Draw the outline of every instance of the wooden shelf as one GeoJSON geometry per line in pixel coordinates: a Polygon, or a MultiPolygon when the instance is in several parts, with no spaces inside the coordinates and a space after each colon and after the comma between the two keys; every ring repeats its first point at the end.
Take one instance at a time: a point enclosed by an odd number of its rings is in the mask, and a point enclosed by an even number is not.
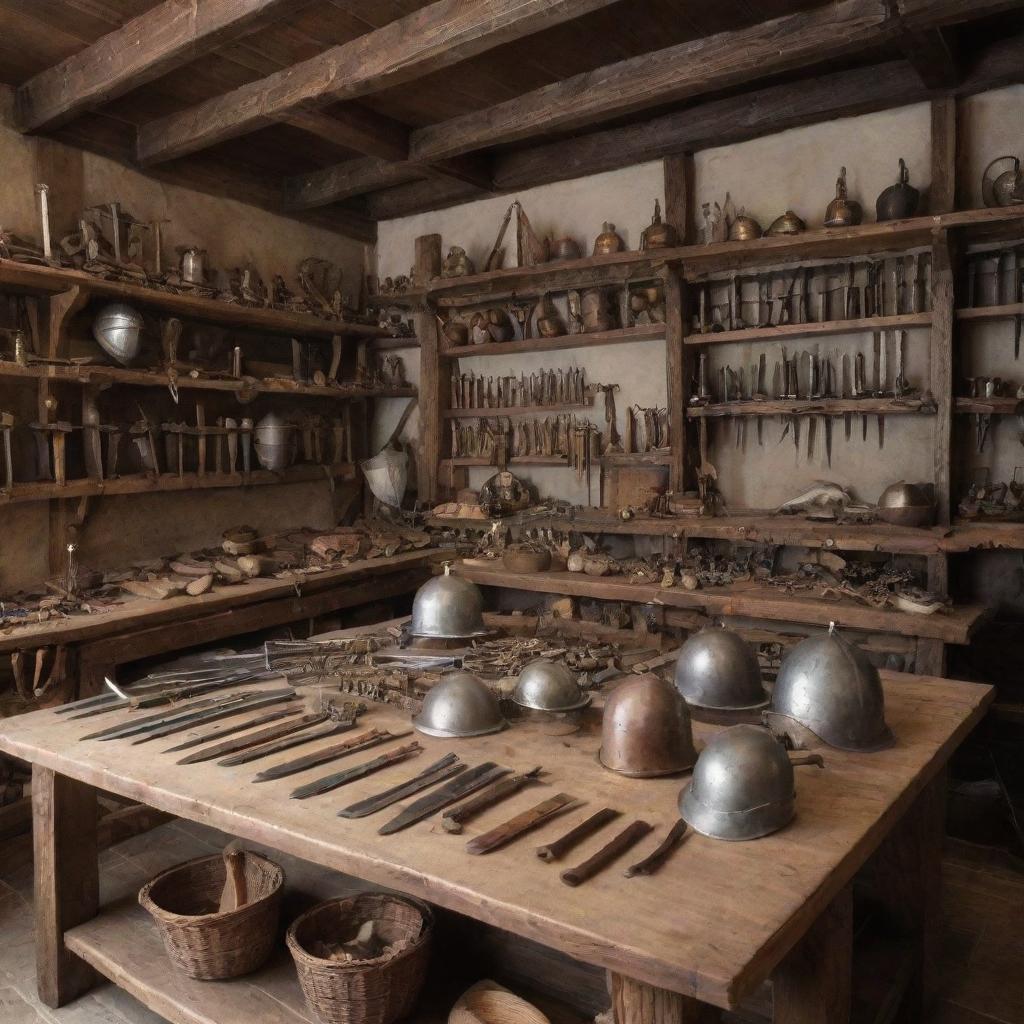
{"type": "Polygon", "coordinates": [[[375,351],[416,349],[420,348],[420,340],[416,337],[412,337],[400,336],[398,337],[387,337],[374,339],[370,344],[370,348],[375,351]]]}
{"type": "MultiPolygon", "coordinates": [[[[510,465],[568,467],[568,460],[566,456],[548,456],[534,455],[536,456],[514,457],[508,460],[510,465]]],[[[460,468],[488,467],[494,469],[496,473],[498,468],[494,461],[481,457],[458,457],[453,459],[449,458],[441,460],[442,469],[446,470],[451,467],[460,468]]]]}
{"type": "Polygon", "coordinates": [[[552,338],[531,338],[498,343],[458,346],[442,350],[441,357],[445,359],[455,359],[465,357],[499,355],[510,355],[518,353],[552,351],[628,343],[665,340],[665,325],[654,325],[614,329],[610,331],[562,335],[552,338]]]}
{"type": "Polygon", "coordinates": [[[672,458],[672,452],[664,450],[655,450],[653,451],[629,453],[625,452],[602,454],[600,460],[603,466],[642,466],[646,465],[663,466],[670,465],[672,458]]]}
{"type": "Polygon", "coordinates": [[[943,550],[952,553],[965,552],[974,550],[995,549],[1024,550],[1024,522],[1009,522],[983,520],[956,520],[951,534],[944,543],[943,550]]]}
{"type": "Polygon", "coordinates": [[[684,345],[700,345],[734,343],[757,341],[778,341],[791,338],[832,336],[860,332],[868,332],[931,327],[932,313],[917,313],[890,316],[752,328],[703,334],[699,333],[689,334],[684,337],[684,345]]]}
{"type": "Polygon", "coordinates": [[[727,418],[739,416],[811,416],[855,414],[883,415],[934,414],[936,410],[934,404],[929,400],[908,397],[903,399],[885,398],[843,399],[836,398],[820,399],[774,399],[762,401],[737,401],[699,406],[691,406],[686,409],[686,416],[693,418],[727,418]]]}
{"type": "Polygon", "coordinates": [[[550,405],[484,408],[480,409],[448,409],[443,411],[443,419],[476,419],[513,418],[525,416],[547,416],[564,412],[593,410],[593,400],[582,403],[570,403],[550,405]]]}
{"type": "Polygon", "coordinates": [[[378,326],[323,319],[312,315],[265,308],[248,307],[209,298],[163,291],[141,285],[105,280],[83,272],[31,265],[8,260],[0,260],[0,289],[23,291],[39,294],[56,294],[76,287],[93,296],[117,299],[177,316],[238,328],[246,328],[271,334],[327,338],[337,335],[356,338],[388,337],[388,332],[378,326]]]}
{"type": "Polygon", "coordinates": [[[966,644],[989,611],[982,605],[959,606],[946,613],[923,615],[871,608],[849,601],[825,600],[812,594],[801,596],[790,595],[754,582],[688,591],[681,587],[665,588],[651,584],[632,584],[620,577],[589,577],[581,573],[557,572],[535,573],[512,573],[505,569],[463,562],[456,564],[455,571],[480,585],[535,592],[701,610],[710,615],[737,616],[768,620],[826,626],[832,621],[847,628],[940,640],[946,643],[966,644]]]}
{"type": "Polygon", "coordinates": [[[1023,403],[1015,397],[1008,396],[1004,397],[980,398],[957,397],[954,401],[954,411],[959,414],[1002,415],[1011,415],[1015,414],[1017,407],[1023,403]]]}
{"type": "Polygon", "coordinates": [[[956,310],[957,321],[969,323],[985,323],[1024,316],[1024,303],[981,307],[963,308],[956,310]]]}
{"type": "Polygon", "coordinates": [[[355,479],[355,467],[350,464],[331,466],[299,465],[278,473],[255,468],[249,475],[208,472],[203,476],[190,472],[180,477],[175,474],[164,473],[156,477],[138,474],[122,476],[100,482],[87,479],[71,479],[63,487],[51,482],[16,483],[11,491],[0,491],[0,505],[38,501],[108,495],[141,494],[204,490],[312,482],[334,479],[355,479]]]}
{"type": "Polygon", "coordinates": [[[367,297],[367,306],[378,309],[392,307],[414,309],[421,306],[425,303],[427,292],[425,288],[415,288],[401,293],[391,294],[375,294],[367,297]]]}

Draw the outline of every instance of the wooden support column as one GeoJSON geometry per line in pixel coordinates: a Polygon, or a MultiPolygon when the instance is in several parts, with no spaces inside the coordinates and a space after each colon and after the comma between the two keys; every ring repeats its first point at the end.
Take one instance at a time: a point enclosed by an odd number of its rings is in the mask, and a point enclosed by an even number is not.
{"type": "Polygon", "coordinates": [[[693,153],[687,152],[666,157],[663,162],[665,187],[665,221],[677,229],[680,245],[687,245],[695,243],[695,229],[694,160],[693,153]]]}
{"type": "Polygon", "coordinates": [[[709,1024],[720,1015],[720,1011],[691,997],[652,986],[610,971],[609,980],[613,1018],[613,1024],[709,1024]]]}
{"type": "Polygon", "coordinates": [[[931,100],[931,182],[929,194],[928,212],[933,215],[953,212],[956,208],[958,149],[957,101],[955,96],[947,95],[931,100]]]}
{"type": "Polygon", "coordinates": [[[96,979],[91,967],[64,948],[64,932],[94,917],[98,909],[97,814],[96,789],[37,765],[33,769],[32,789],[33,815],[37,984],[40,1001],[52,1008],[63,1006],[92,987],[96,979]]]}
{"type": "Polygon", "coordinates": [[[774,1024],[846,1024],[850,1019],[852,1000],[851,980],[853,936],[852,890],[849,884],[841,891],[780,965],[773,976],[774,1024]]]}
{"type": "MultiPolygon", "coordinates": [[[[438,495],[438,472],[442,447],[443,413],[447,383],[442,374],[444,368],[440,353],[440,335],[433,309],[428,306],[415,315],[415,330],[420,342],[420,366],[419,403],[420,425],[417,476],[419,501],[434,502],[438,495]]],[[[416,237],[414,272],[417,286],[424,286],[440,275],[442,259],[442,241],[440,233],[416,237]]]]}

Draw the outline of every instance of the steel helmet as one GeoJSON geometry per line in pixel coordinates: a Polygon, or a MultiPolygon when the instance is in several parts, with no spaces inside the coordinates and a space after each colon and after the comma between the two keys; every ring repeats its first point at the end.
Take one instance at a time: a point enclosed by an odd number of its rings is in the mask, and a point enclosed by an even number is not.
{"type": "Polygon", "coordinates": [[[795,784],[793,768],[786,751],[767,729],[759,726],[743,724],[723,729],[709,741],[697,760],[691,780],[680,793],[679,806],[681,817],[698,832],[712,838],[733,841],[756,839],[783,828],[795,814],[795,784]]]}
{"type": "Polygon", "coordinates": [[[550,661],[542,658],[527,664],[520,674],[512,699],[520,707],[553,713],[574,711],[588,706],[592,697],[581,690],[572,671],[563,663],[550,661]]]}
{"type": "Polygon", "coordinates": [[[261,465],[266,469],[273,472],[280,472],[287,468],[295,460],[297,445],[297,428],[275,412],[270,412],[255,425],[254,436],[256,455],[261,465]]]}
{"type": "Polygon", "coordinates": [[[770,709],[764,713],[765,723],[778,735],[787,737],[793,747],[802,749],[822,743],[844,750],[869,751],[885,748],[894,741],[884,717],[884,695],[878,671],[862,651],[839,635],[832,622],[826,634],[810,637],[800,643],[783,659],[775,684],[770,709]]]}
{"type": "Polygon", "coordinates": [[[691,636],[681,648],[675,671],[675,686],[688,704],[695,707],[719,710],[749,710],[767,707],[768,698],[763,687],[756,653],[738,634],[723,627],[706,627],[691,636]]]}
{"type": "Polygon", "coordinates": [[[483,597],[479,588],[471,581],[459,576],[451,575],[450,566],[446,564],[443,575],[434,577],[421,586],[414,597],[410,629],[410,634],[415,637],[442,639],[467,639],[488,634],[483,621],[483,597]]]}
{"type": "Polygon", "coordinates": [[[123,303],[109,303],[101,308],[93,321],[92,332],[95,340],[104,352],[123,366],[128,366],[139,353],[141,345],[141,333],[144,323],[142,315],[135,308],[123,303]]]}
{"type": "Polygon", "coordinates": [[[605,767],[630,777],[650,777],[673,774],[690,769],[696,760],[690,717],[685,702],[672,685],[654,674],[643,674],[622,683],[606,699],[602,723],[602,744],[598,758],[605,767]]]}
{"type": "Polygon", "coordinates": [[[479,677],[467,671],[458,671],[446,675],[426,694],[420,713],[412,721],[416,729],[430,736],[444,738],[466,738],[498,732],[507,725],[501,714],[497,698],[479,677]]]}

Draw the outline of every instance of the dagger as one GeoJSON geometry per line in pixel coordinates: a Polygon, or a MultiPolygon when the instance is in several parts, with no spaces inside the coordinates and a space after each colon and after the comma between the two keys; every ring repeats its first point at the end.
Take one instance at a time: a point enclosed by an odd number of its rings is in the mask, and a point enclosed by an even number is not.
{"type": "Polygon", "coordinates": [[[286,734],[240,751],[217,762],[221,766],[234,766],[247,763],[290,748],[330,737],[355,728],[357,722],[353,719],[345,721],[330,721],[326,727],[315,731],[303,732],[290,731],[286,734]]]}
{"type": "MultiPolygon", "coordinates": [[[[322,722],[329,718],[326,713],[305,714],[297,719],[273,725],[242,737],[238,737],[218,743],[184,757],[175,763],[179,764],[189,764],[198,763],[248,748],[322,722]]],[[[253,722],[243,723],[239,728],[250,728],[253,722]]]]}
{"type": "Polygon", "coordinates": [[[410,735],[411,730],[398,734],[393,734],[386,730],[372,729],[325,749],[264,769],[255,776],[254,782],[272,781],[319,765],[357,751],[410,735]]]}
{"type": "Polygon", "coordinates": [[[269,724],[301,713],[302,707],[288,707],[283,709],[277,709],[250,720],[239,722],[229,722],[208,733],[184,741],[162,751],[166,753],[177,752],[187,749],[248,729],[269,724]]]}
{"type": "Polygon", "coordinates": [[[155,728],[173,718],[180,718],[224,702],[228,700],[236,700],[243,694],[235,694],[227,696],[203,698],[192,702],[187,708],[177,711],[172,715],[162,712],[140,718],[135,718],[126,723],[119,724],[82,737],[83,740],[94,739],[109,739],[144,731],[149,727],[155,728]]]}
{"type": "Polygon", "coordinates": [[[297,788],[289,795],[293,799],[305,799],[315,795],[319,795],[381,770],[390,765],[420,754],[424,749],[418,740],[409,744],[393,749],[369,761],[332,774],[297,788]]]}
{"type": "Polygon", "coordinates": [[[175,733],[187,728],[194,724],[206,723],[233,716],[258,708],[297,699],[297,694],[291,687],[286,690],[252,696],[232,702],[226,702],[222,705],[200,712],[194,716],[187,716],[180,720],[175,720],[146,731],[140,736],[131,741],[134,746],[175,733]]]}
{"type": "Polygon", "coordinates": [[[360,818],[370,815],[435,784],[465,771],[467,766],[460,762],[456,754],[450,753],[405,782],[392,787],[379,794],[354,803],[338,812],[338,816],[348,818],[360,818]]]}

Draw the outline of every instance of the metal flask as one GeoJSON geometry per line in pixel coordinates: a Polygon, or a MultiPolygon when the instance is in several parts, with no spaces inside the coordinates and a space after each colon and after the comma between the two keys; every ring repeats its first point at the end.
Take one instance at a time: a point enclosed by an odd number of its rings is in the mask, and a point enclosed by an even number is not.
{"type": "Polygon", "coordinates": [[[786,751],[768,730],[758,726],[743,724],[724,729],[711,739],[697,760],[691,781],[681,792],[679,800],[680,816],[696,831],[711,838],[729,841],[744,841],[762,837],[783,828],[795,815],[795,782],[793,769],[786,751]]]}
{"type": "Polygon", "coordinates": [[[141,314],[131,306],[121,303],[111,303],[101,307],[92,324],[93,337],[104,352],[122,366],[129,366],[139,353],[141,345],[141,333],[143,326],[143,319],[141,314]]]}
{"type": "Polygon", "coordinates": [[[902,156],[899,160],[899,174],[897,182],[883,190],[876,201],[876,219],[880,222],[895,220],[911,217],[917,212],[920,196],[920,192],[909,184],[909,171],[902,156]]]}
{"type": "Polygon", "coordinates": [[[466,738],[491,734],[502,730],[507,724],[502,716],[497,698],[479,677],[467,671],[457,671],[444,676],[425,696],[420,713],[413,720],[414,728],[429,736],[441,738],[466,738]]]}
{"type": "Polygon", "coordinates": [[[589,706],[591,696],[581,690],[572,671],[566,665],[539,658],[525,666],[519,676],[512,699],[519,706],[528,709],[556,713],[570,712],[589,706]]]}
{"type": "Polygon", "coordinates": [[[620,684],[606,700],[602,723],[602,743],[598,758],[603,766],[626,776],[642,778],[674,774],[690,769],[696,760],[690,717],[685,702],[672,685],[653,674],[643,674],[620,684]]]}
{"type": "Polygon", "coordinates": [[[295,459],[297,446],[297,428],[275,412],[270,412],[255,425],[254,438],[257,457],[262,467],[272,472],[280,472],[290,466],[295,459]]]}
{"type": "Polygon", "coordinates": [[[709,709],[734,711],[759,709],[767,706],[768,698],[762,683],[760,667],[755,651],[736,633],[722,627],[705,627],[689,638],[681,648],[675,671],[675,686],[688,705],[709,709]]]}
{"type": "Polygon", "coordinates": [[[652,223],[641,233],[640,248],[643,251],[677,246],[678,242],[678,232],[674,226],[663,221],[659,202],[656,198],[652,223]]]}
{"type": "Polygon", "coordinates": [[[822,743],[839,749],[866,752],[884,748],[892,744],[894,738],[884,718],[884,695],[878,672],[863,652],[840,636],[831,622],[828,632],[802,641],[783,659],[775,684],[770,709],[764,713],[765,722],[777,736],[785,737],[794,749],[807,749],[822,743]]]}
{"type": "Polygon", "coordinates": [[[982,197],[986,207],[1003,207],[1024,204],[1024,172],[1021,168],[1020,158],[1013,156],[1002,156],[992,160],[983,173],[982,188],[982,197]]]}
{"type": "Polygon", "coordinates": [[[462,577],[451,575],[450,566],[446,565],[443,575],[432,578],[420,587],[414,598],[409,632],[413,637],[452,640],[468,639],[488,634],[483,619],[483,598],[480,589],[472,582],[462,577]]]}
{"type": "Polygon", "coordinates": [[[824,222],[825,227],[844,227],[857,225],[861,223],[863,215],[861,204],[848,198],[846,174],[846,168],[842,167],[836,183],[836,192],[835,197],[827,206],[824,222]]]}
{"type": "Polygon", "coordinates": [[[614,223],[604,221],[602,232],[596,236],[593,251],[593,256],[610,255],[624,250],[625,246],[623,241],[616,231],[614,223]]]}
{"type": "Polygon", "coordinates": [[[929,525],[934,515],[934,507],[923,488],[917,485],[901,481],[887,486],[878,499],[877,508],[877,517],[887,523],[900,526],[919,527],[929,525]]]}

